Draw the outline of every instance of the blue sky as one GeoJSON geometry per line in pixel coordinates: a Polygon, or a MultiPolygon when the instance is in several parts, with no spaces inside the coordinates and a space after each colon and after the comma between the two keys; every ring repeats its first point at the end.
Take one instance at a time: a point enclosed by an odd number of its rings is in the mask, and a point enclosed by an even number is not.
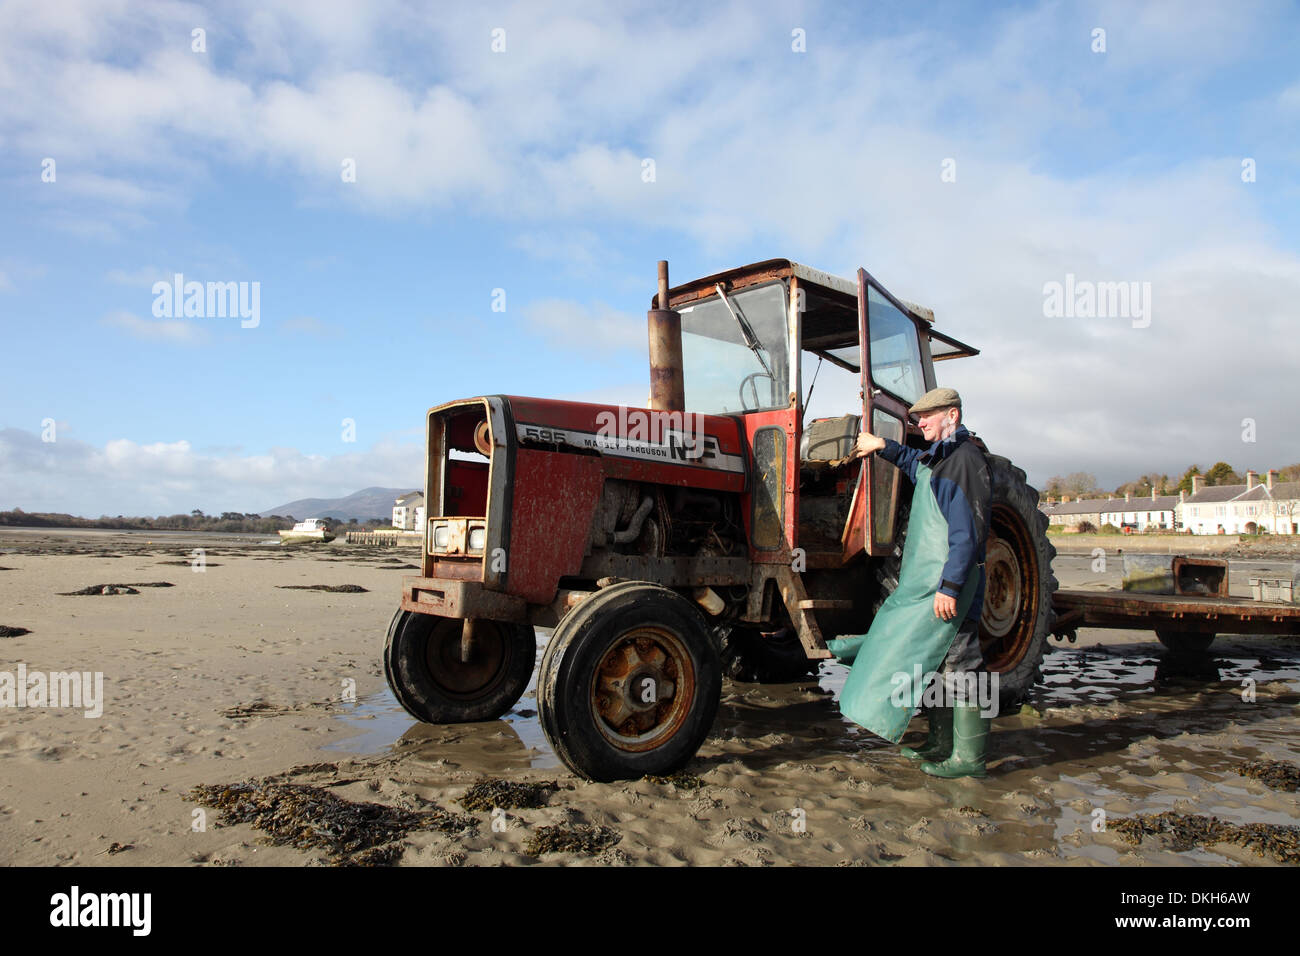
{"type": "Polygon", "coordinates": [[[640,404],[647,388],[644,321],[658,258],[668,258],[675,281],[778,255],[848,276],[862,264],[898,295],[934,308],[939,328],[983,349],[981,357],[938,366],[942,381],[963,391],[969,425],[1040,484],[1053,474],[1091,470],[1106,487],[1154,469],[1178,474],[1191,462],[1261,469],[1300,462],[1294,431],[1300,290],[1300,12],[1294,4],[725,4],[491,4],[429,8],[409,3],[0,3],[0,323],[6,360],[0,390],[0,508],[118,514],[262,509],[295,498],[419,483],[423,410],[446,399],[501,392],[640,404]],[[195,281],[259,282],[262,309],[256,329],[229,318],[155,319],[151,285],[178,272],[195,281]],[[1064,278],[1152,283],[1152,322],[1044,316],[1043,285],[1064,278]],[[492,312],[493,289],[505,289],[506,312],[492,312]],[[356,442],[343,441],[342,419],[356,421],[356,442]],[[356,182],[342,180],[343,160],[356,160],[356,182]],[[955,159],[956,181],[940,179],[944,160],[955,159]],[[43,160],[55,160],[55,181],[42,182],[43,160]],[[1242,160],[1254,160],[1255,182],[1242,181],[1242,160]],[[1241,440],[1245,418],[1256,421],[1254,442],[1241,440]],[[493,52],[493,29],[504,29],[505,51],[493,52]]]}

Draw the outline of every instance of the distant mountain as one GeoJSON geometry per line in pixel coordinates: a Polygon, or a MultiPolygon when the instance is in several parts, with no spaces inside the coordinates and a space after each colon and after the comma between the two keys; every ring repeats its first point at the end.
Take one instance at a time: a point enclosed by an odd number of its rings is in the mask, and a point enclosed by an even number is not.
{"type": "Polygon", "coordinates": [[[328,499],[314,498],[300,499],[260,512],[262,516],[278,515],[283,516],[291,515],[300,520],[312,517],[332,517],[344,520],[355,518],[359,520],[391,516],[395,500],[400,495],[423,489],[369,487],[342,498],[328,499]]]}

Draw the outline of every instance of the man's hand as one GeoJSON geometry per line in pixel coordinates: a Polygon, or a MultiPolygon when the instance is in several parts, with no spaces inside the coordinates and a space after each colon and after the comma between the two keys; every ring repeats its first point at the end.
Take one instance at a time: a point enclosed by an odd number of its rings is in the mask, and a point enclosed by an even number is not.
{"type": "Polygon", "coordinates": [[[869,432],[863,431],[857,437],[855,452],[853,457],[863,457],[886,447],[884,439],[873,435],[869,432]]]}
{"type": "Polygon", "coordinates": [[[945,594],[941,592],[936,592],[934,604],[934,611],[937,617],[945,621],[951,620],[956,614],[956,598],[945,594]]]}

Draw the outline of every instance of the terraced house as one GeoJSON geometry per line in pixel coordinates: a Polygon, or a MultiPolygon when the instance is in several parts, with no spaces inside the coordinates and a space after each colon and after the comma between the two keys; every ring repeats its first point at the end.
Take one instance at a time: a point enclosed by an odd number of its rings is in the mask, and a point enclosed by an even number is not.
{"type": "Polygon", "coordinates": [[[1041,507],[1051,524],[1073,530],[1086,521],[1099,529],[1104,523],[1137,531],[1174,530],[1202,534],[1300,534],[1300,482],[1278,481],[1278,470],[1267,471],[1265,481],[1261,482],[1256,472],[1248,470],[1245,484],[1206,486],[1204,476],[1192,476],[1192,493],[1181,492],[1176,496],[1132,496],[1074,500],[1049,501],[1041,507]]]}
{"type": "Polygon", "coordinates": [[[1153,491],[1150,497],[1126,494],[1124,498],[1105,498],[1069,500],[1067,495],[1059,502],[1048,502],[1043,508],[1051,524],[1073,529],[1085,521],[1098,529],[1104,524],[1112,524],[1118,527],[1126,525],[1137,531],[1152,530],[1174,530],[1180,496],[1167,495],[1159,496],[1153,491]]]}
{"type": "Polygon", "coordinates": [[[1193,494],[1185,499],[1181,508],[1180,519],[1182,526],[1198,534],[1251,534],[1264,532],[1276,534],[1300,534],[1300,482],[1280,482],[1275,468],[1267,472],[1265,483],[1260,483],[1257,472],[1247,471],[1245,484],[1205,486],[1203,476],[1193,476],[1193,494]]]}

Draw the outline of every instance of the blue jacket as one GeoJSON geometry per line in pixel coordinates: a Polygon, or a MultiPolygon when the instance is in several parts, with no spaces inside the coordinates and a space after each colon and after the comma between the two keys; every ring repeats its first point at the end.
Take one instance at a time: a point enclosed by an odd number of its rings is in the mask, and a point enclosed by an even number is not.
{"type": "Polygon", "coordinates": [[[982,610],[985,586],[984,571],[985,552],[991,506],[991,478],[985,455],[971,439],[964,425],[960,425],[949,438],[932,443],[927,450],[912,449],[886,437],[885,447],[876,454],[900,468],[914,485],[916,478],[916,465],[919,460],[932,470],[932,490],[947,522],[949,551],[937,590],[954,598],[958,596],[970,574],[979,573],[977,589],[965,619],[979,620],[982,610]]]}

